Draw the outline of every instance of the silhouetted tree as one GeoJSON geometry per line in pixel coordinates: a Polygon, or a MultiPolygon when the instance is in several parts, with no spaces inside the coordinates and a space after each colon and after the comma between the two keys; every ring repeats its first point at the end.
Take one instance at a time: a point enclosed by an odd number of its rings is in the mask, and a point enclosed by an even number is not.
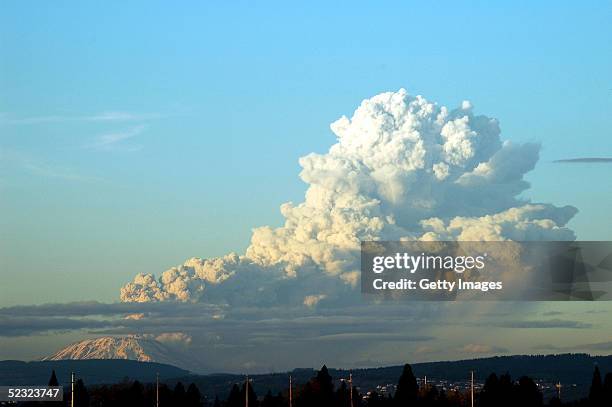
{"type": "Polygon", "coordinates": [[[261,407],[284,407],[285,405],[284,399],[280,393],[275,396],[274,396],[270,390],[268,390],[261,404],[261,407]]]}
{"type": "Polygon", "coordinates": [[[341,407],[350,407],[349,404],[349,390],[347,385],[345,381],[342,381],[340,386],[336,392],[336,406],[341,407]]]}
{"type": "Polygon", "coordinates": [[[486,380],[482,390],[480,394],[480,407],[496,407],[499,397],[499,379],[495,373],[491,373],[486,380]]]}
{"type": "MultiPolygon", "coordinates": [[[[257,396],[251,383],[249,383],[248,386],[248,407],[257,407],[258,403],[257,396]]],[[[242,401],[241,406],[244,406],[246,401],[246,388],[247,386],[246,381],[242,386],[240,393],[241,399],[242,401]]]]}
{"type": "Polygon", "coordinates": [[[418,392],[418,385],[415,377],[409,364],[405,364],[401,375],[399,379],[396,391],[394,397],[394,404],[399,407],[408,407],[413,406],[416,404],[418,392]]]}
{"type": "Polygon", "coordinates": [[[515,405],[514,401],[515,397],[514,386],[510,375],[507,373],[499,376],[499,382],[498,393],[499,391],[498,399],[498,403],[496,407],[512,407],[515,405]]]}
{"type": "Polygon", "coordinates": [[[159,392],[160,405],[163,406],[167,406],[174,405],[173,401],[174,399],[174,391],[164,384],[165,385],[160,385],[159,392]]]}
{"type": "Polygon", "coordinates": [[[173,394],[174,403],[173,404],[177,406],[183,406],[186,402],[186,392],[183,384],[179,381],[175,386],[173,394]]]}
{"type": "Polygon", "coordinates": [[[191,383],[188,388],[186,392],[186,401],[185,406],[188,407],[199,407],[202,405],[201,400],[201,394],[197,386],[193,383],[191,383]]]}
{"type": "Polygon", "coordinates": [[[451,402],[448,397],[446,392],[445,392],[443,388],[438,395],[438,399],[437,406],[440,407],[449,407],[452,405],[451,402]]]}
{"type": "Polygon", "coordinates": [[[362,396],[358,391],[357,389],[353,384],[352,391],[353,406],[356,407],[357,407],[361,406],[362,396]]]}
{"type": "Polygon", "coordinates": [[[487,379],[483,388],[479,396],[479,407],[508,407],[518,405],[522,407],[541,407],[543,404],[543,398],[542,394],[533,380],[525,376],[520,378],[517,383],[513,382],[511,376],[507,374],[502,375],[498,378],[496,374],[492,373],[487,379]]]}
{"type": "Polygon", "coordinates": [[[506,374],[502,375],[499,377],[493,372],[487,379],[480,395],[480,407],[502,407],[511,406],[513,403],[513,399],[515,396],[512,381],[510,375],[506,374]]]}
{"type": "Polygon", "coordinates": [[[610,406],[612,405],[612,372],[608,372],[605,376],[605,377],[603,385],[604,401],[605,405],[610,406]]]}
{"type": "Polygon", "coordinates": [[[390,399],[382,395],[375,391],[372,391],[369,396],[368,398],[367,405],[369,407],[383,407],[390,406],[392,402],[390,399]]]}
{"type": "Polygon", "coordinates": [[[213,403],[213,407],[221,407],[221,403],[218,397],[219,396],[215,396],[215,399],[213,403]]]}
{"type": "Polygon", "coordinates": [[[127,391],[127,396],[123,397],[121,401],[125,401],[122,405],[133,407],[145,407],[144,390],[144,386],[136,379],[131,385],[127,391]]]}
{"type": "Polygon", "coordinates": [[[593,374],[592,381],[589,393],[589,401],[592,406],[596,407],[603,406],[603,385],[600,371],[598,366],[595,367],[593,374]]]}
{"type": "Polygon", "coordinates": [[[315,391],[313,384],[314,378],[305,384],[298,393],[295,398],[295,402],[296,406],[301,407],[307,407],[311,405],[315,402],[315,398],[316,396],[315,391]]]}
{"type": "Polygon", "coordinates": [[[52,370],[52,373],[48,383],[48,386],[59,386],[59,383],[56,376],[55,370],[52,370]]]}
{"type": "Polygon", "coordinates": [[[261,407],[275,407],[274,398],[270,390],[268,390],[262,401],[261,407]]]}
{"type": "Polygon", "coordinates": [[[317,372],[317,375],[305,384],[296,400],[296,406],[307,407],[313,406],[322,407],[334,407],[334,387],[332,378],[329,374],[327,367],[324,364],[320,371],[317,372]]]}
{"type": "MultiPolygon", "coordinates": [[[[455,392],[447,393],[447,397],[450,405],[455,406],[466,406],[470,405],[470,401],[471,397],[469,390],[467,393],[463,392],[455,392]]],[[[476,398],[476,405],[480,405],[477,396],[476,398]]]]}
{"type": "Polygon", "coordinates": [[[328,371],[327,365],[323,365],[320,371],[318,372],[315,380],[319,388],[319,400],[322,407],[331,405],[333,402],[333,389],[334,387],[332,378],[328,371]]]}
{"type": "Polygon", "coordinates": [[[241,398],[241,393],[240,389],[237,384],[234,384],[228,396],[228,398],[226,402],[226,407],[240,407],[244,406],[244,399],[241,398]]]}
{"type": "Polygon", "coordinates": [[[75,407],[88,407],[90,399],[87,389],[82,379],[78,379],[75,384],[75,407]]]}
{"type": "Polygon", "coordinates": [[[436,386],[428,385],[427,388],[423,388],[421,395],[422,400],[419,404],[424,407],[433,407],[437,406],[439,394],[436,386]]]}
{"type": "Polygon", "coordinates": [[[542,394],[533,380],[523,375],[519,380],[516,386],[516,402],[522,407],[539,407],[543,405],[543,398],[542,394]]]}

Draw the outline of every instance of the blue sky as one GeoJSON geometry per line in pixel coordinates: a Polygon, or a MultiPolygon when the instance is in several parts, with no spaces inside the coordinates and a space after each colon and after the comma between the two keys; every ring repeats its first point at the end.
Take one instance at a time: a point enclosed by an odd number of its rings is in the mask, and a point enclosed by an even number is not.
{"type": "Polygon", "coordinates": [[[612,36],[610,3],[512,2],[490,6],[485,3],[402,3],[371,4],[312,2],[300,6],[283,3],[215,3],[187,2],[172,7],[161,2],[108,2],[101,3],[5,1],[0,18],[0,277],[0,305],[94,299],[102,301],[117,301],[119,287],[139,272],[160,272],[193,256],[208,257],[245,249],[254,226],[280,224],[279,204],[302,200],[305,187],[298,178],[298,156],[325,151],[334,140],[328,125],[343,114],[349,115],[362,99],[399,87],[452,107],[469,98],[477,112],[500,119],[503,138],[543,143],[541,163],[529,177],[534,186],[526,195],[541,201],[575,205],[581,211],[571,223],[581,239],[611,240],[612,165],[552,165],[554,159],[588,156],[612,156],[612,36]]]}

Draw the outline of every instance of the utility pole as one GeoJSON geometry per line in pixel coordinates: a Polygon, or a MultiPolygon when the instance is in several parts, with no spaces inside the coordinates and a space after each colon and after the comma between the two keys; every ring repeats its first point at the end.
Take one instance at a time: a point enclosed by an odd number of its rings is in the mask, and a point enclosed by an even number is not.
{"type": "Polygon", "coordinates": [[[75,374],[73,371],[71,374],[71,407],[74,407],[75,405],[74,401],[75,391],[75,374]]]}
{"type": "Polygon", "coordinates": [[[249,391],[248,386],[249,382],[248,375],[246,376],[245,393],[245,407],[248,407],[249,405],[249,400],[248,395],[249,397],[249,391]]]}
{"type": "Polygon", "coordinates": [[[156,407],[159,407],[159,373],[157,373],[156,376],[156,407]]]}
{"type": "Polygon", "coordinates": [[[349,383],[350,401],[350,407],[353,407],[353,388],[352,373],[349,373],[349,383]]]}
{"type": "Polygon", "coordinates": [[[292,404],[292,378],[290,374],[289,376],[289,407],[293,407],[292,404]]]}
{"type": "Polygon", "coordinates": [[[471,374],[471,407],[474,407],[474,372],[472,369],[471,374]]]}

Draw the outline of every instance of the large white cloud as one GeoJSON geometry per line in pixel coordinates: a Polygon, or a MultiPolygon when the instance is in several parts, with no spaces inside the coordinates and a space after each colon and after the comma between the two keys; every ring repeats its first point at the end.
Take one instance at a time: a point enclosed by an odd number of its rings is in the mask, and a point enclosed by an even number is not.
{"type": "Polygon", "coordinates": [[[280,208],[285,220],[283,227],[275,228],[264,226],[254,230],[250,245],[244,255],[231,254],[213,259],[190,259],[182,265],[165,271],[157,280],[152,274],[139,275],[121,289],[121,300],[127,302],[174,301],[198,301],[249,304],[275,304],[289,302],[309,307],[337,298],[342,293],[351,292],[358,281],[359,248],[361,240],[572,240],[575,234],[565,226],[577,210],[572,207],[559,208],[549,204],[528,202],[518,196],[529,187],[523,176],[535,167],[539,157],[539,144],[517,144],[501,140],[499,123],[495,119],[475,114],[469,101],[452,110],[428,101],[420,96],[413,97],[402,89],[397,92],[384,93],[363,101],[350,119],[344,116],[330,125],[338,140],[325,154],[310,154],[300,159],[301,177],[308,185],[303,203],[285,203],[280,208]]]}

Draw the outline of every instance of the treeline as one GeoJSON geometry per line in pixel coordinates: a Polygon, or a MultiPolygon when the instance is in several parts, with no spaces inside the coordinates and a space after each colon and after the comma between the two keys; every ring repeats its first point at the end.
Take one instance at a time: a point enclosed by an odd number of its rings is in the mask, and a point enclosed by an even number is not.
{"type": "MultiPolygon", "coordinates": [[[[202,396],[197,386],[193,383],[186,386],[180,382],[172,388],[160,383],[159,388],[155,385],[126,380],[117,384],[86,387],[82,380],[78,380],[75,385],[75,407],[102,407],[106,406],[127,407],[148,407],[155,406],[158,399],[160,407],[288,407],[290,398],[289,389],[275,395],[269,391],[264,395],[256,395],[252,385],[247,382],[234,384],[226,398],[209,400],[202,396]]],[[[291,407],[471,407],[471,391],[446,390],[433,385],[425,385],[419,386],[410,366],[406,363],[393,393],[378,394],[375,390],[363,395],[346,380],[342,380],[337,388],[325,365],[305,384],[291,387],[291,407]]],[[[599,368],[595,367],[588,397],[577,401],[565,402],[555,397],[545,403],[542,392],[533,380],[525,376],[513,381],[509,374],[499,376],[493,373],[487,378],[483,387],[474,395],[474,406],[479,407],[509,407],[513,406],[532,407],[548,406],[553,407],[612,407],[612,372],[607,373],[603,379],[599,368]]],[[[70,388],[65,393],[64,404],[70,406],[70,388]]],[[[46,404],[58,406],[59,402],[53,403],[23,403],[24,406],[46,404]]],[[[48,385],[58,385],[54,371],[48,385]]]]}

